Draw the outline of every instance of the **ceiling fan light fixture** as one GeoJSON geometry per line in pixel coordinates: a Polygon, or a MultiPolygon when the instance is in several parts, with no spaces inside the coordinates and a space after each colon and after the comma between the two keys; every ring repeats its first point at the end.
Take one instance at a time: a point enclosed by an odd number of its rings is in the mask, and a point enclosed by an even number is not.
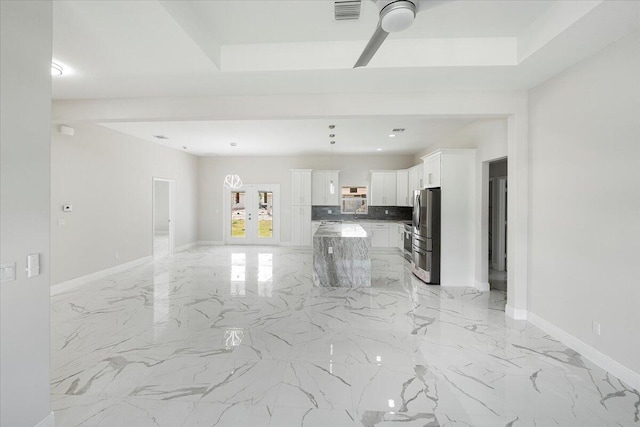
{"type": "Polygon", "coordinates": [[[406,0],[403,0],[391,3],[382,10],[380,16],[380,24],[383,30],[389,33],[402,31],[410,27],[415,18],[416,12],[416,8],[413,2],[406,0]]]}

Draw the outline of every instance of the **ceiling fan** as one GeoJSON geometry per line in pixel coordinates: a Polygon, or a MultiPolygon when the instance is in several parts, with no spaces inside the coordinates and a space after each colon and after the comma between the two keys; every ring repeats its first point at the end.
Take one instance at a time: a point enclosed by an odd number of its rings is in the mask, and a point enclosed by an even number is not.
{"type": "Polygon", "coordinates": [[[366,66],[390,33],[397,32],[404,30],[411,26],[417,13],[445,2],[444,0],[372,0],[380,10],[378,23],[375,31],[356,63],[354,68],[366,66]]]}

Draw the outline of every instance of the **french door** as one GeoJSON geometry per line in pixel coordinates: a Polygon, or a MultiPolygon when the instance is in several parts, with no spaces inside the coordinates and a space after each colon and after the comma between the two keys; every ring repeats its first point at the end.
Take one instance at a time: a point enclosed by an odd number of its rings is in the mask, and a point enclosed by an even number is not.
{"type": "Polygon", "coordinates": [[[224,229],[225,235],[225,242],[229,244],[278,245],[280,240],[279,219],[280,215],[279,208],[279,184],[258,184],[256,185],[244,185],[237,189],[225,189],[224,195],[225,199],[225,225],[224,229]]]}

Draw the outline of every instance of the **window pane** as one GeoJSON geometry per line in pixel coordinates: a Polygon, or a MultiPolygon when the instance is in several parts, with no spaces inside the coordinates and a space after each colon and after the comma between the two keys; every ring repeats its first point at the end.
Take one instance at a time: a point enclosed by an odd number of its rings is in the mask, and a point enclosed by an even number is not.
{"type": "Polygon", "coordinates": [[[231,237],[246,237],[245,222],[245,216],[246,212],[245,203],[245,191],[231,191],[231,237]]]}
{"type": "Polygon", "coordinates": [[[273,193],[269,191],[259,191],[258,196],[259,227],[258,238],[271,238],[273,235],[273,193]]]}

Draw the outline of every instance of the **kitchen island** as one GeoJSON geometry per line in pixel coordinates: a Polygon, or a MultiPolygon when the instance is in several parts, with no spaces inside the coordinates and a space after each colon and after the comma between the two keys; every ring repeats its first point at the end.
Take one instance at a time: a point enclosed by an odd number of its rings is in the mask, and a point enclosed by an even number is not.
{"type": "Polygon", "coordinates": [[[323,223],[313,235],[313,282],[315,286],[324,287],[371,287],[371,263],[369,252],[371,245],[371,238],[360,225],[353,223],[323,223]]]}

